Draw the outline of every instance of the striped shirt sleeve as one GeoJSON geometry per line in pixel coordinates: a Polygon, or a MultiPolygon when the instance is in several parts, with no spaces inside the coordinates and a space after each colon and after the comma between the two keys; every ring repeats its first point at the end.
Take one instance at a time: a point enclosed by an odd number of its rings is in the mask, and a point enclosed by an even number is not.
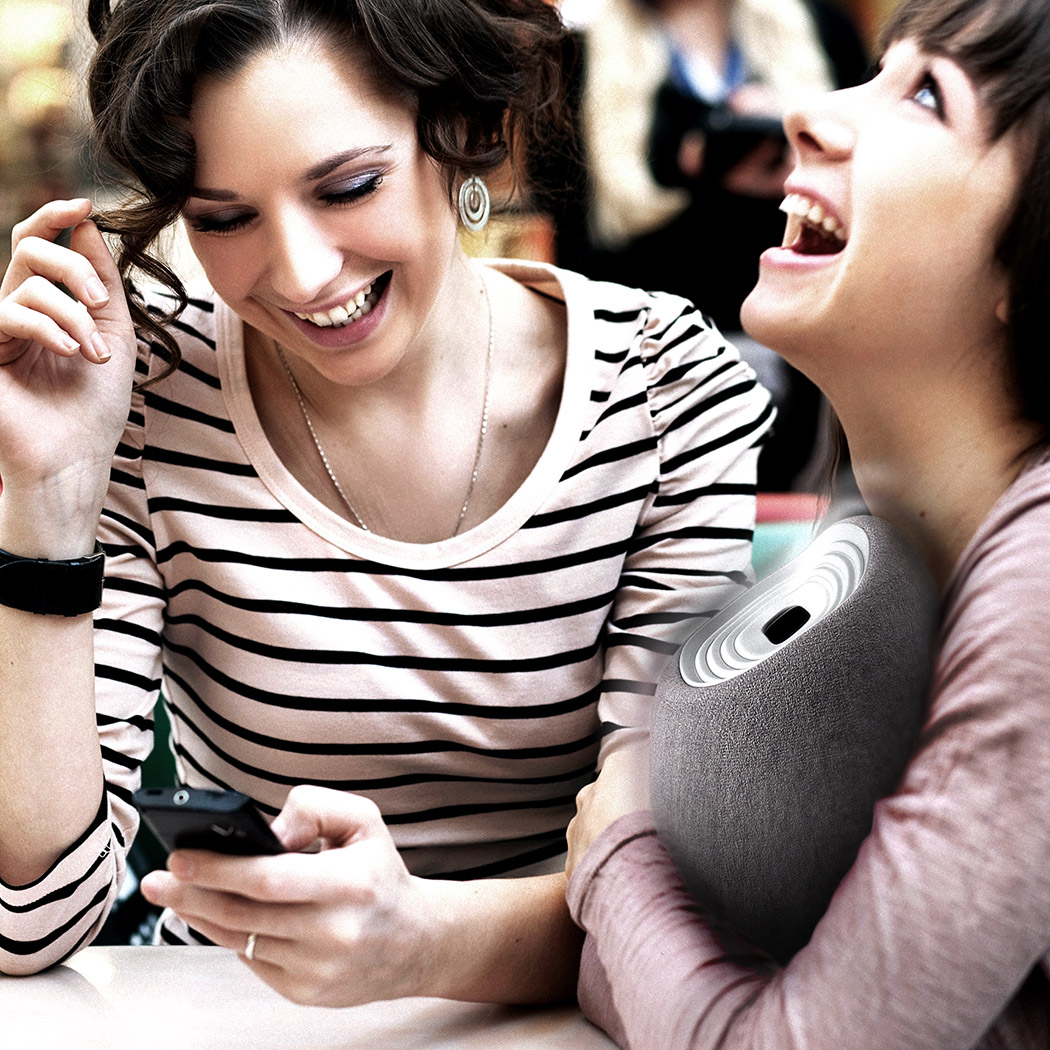
{"type": "Polygon", "coordinates": [[[628,549],[607,630],[605,677],[599,710],[605,733],[602,760],[611,747],[621,746],[635,735],[612,730],[646,727],[656,683],[664,664],[690,632],[730,601],[751,579],[751,546],[754,528],[757,460],[762,440],[775,414],[768,395],[735,350],[696,308],[675,296],[655,294],[634,353],[644,373],[653,443],[660,459],[656,482],[645,502],[628,549]]]}

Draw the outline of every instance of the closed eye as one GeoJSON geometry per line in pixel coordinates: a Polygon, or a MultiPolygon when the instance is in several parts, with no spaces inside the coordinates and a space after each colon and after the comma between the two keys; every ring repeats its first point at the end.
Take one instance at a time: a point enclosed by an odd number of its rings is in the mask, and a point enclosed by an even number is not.
{"type": "Polygon", "coordinates": [[[193,219],[187,219],[188,224],[195,232],[221,234],[230,234],[245,227],[254,217],[254,213],[249,212],[236,215],[228,218],[217,215],[203,215],[193,219]]]}
{"type": "Polygon", "coordinates": [[[341,186],[329,188],[318,196],[327,205],[351,204],[363,199],[375,192],[383,182],[383,176],[379,173],[370,173],[362,178],[355,179],[341,186]]]}
{"type": "MultiPolygon", "coordinates": [[[[382,174],[374,172],[367,175],[319,192],[317,198],[326,207],[353,204],[368,197],[377,190],[384,180],[382,174]]],[[[250,224],[257,215],[253,210],[231,214],[225,211],[188,218],[187,222],[194,231],[201,233],[223,235],[235,233],[250,224]]]]}

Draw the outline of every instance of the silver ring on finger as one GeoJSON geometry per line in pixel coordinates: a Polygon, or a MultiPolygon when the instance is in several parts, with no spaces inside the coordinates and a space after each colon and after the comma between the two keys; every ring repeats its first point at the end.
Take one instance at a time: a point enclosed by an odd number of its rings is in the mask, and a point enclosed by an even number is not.
{"type": "Polygon", "coordinates": [[[244,955],[247,961],[253,961],[258,935],[253,932],[248,935],[246,946],[244,950],[244,955]]]}

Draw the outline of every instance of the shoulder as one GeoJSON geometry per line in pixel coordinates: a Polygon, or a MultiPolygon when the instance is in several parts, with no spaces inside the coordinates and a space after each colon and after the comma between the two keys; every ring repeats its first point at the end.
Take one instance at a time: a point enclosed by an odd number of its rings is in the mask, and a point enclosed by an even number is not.
{"type": "Polygon", "coordinates": [[[973,537],[946,589],[930,694],[930,709],[916,761],[909,775],[908,787],[940,793],[944,784],[975,785],[971,800],[983,799],[999,819],[1027,806],[1033,816],[1045,814],[1045,785],[1050,774],[1050,603],[1046,599],[1050,557],[1050,462],[1036,463],[1004,494],[973,537]]]}
{"type": "Polygon", "coordinates": [[[1050,454],[1038,454],[986,517],[961,557],[945,592],[941,637],[941,665],[943,674],[966,676],[986,673],[998,683],[998,692],[1015,696],[1038,692],[1040,707],[1050,712],[1043,690],[1050,689],[1050,603],[1046,599],[1050,569],[1050,454]]]}
{"type": "MultiPolygon", "coordinates": [[[[1045,591],[1050,555],[1050,450],[1035,453],[1015,482],[1003,493],[974,535],[959,560],[946,591],[947,604],[959,604],[969,593],[991,589],[997,592],[1013,593],[1025,586],[1045,591]]],[[[1050,603],[1040,603],[1047,606],[1050,617],[1050,603]]]]}
{"type": "MultiPolygon", "coordinates": [[[[217,344],[217,316],[222,306],[215,293],[205,281],[197,281],[186,284],[187,304],[181,311],[177,311],[178,299],[170,290],[155,284],[138,284],[131,292],[145,310],[164,326],[177,343],[187,370],[204,367],[210,373],[215,373],[210,361],[214,357],[217,344]]],[[[140,372],[145,368],[151,376],[163,373],[169,362],[167,351],[159,344],[140,332],[139,339],[140,372]]]]}
{"type": "Polygon", "coordinates": [[[591,279],[578,273],[545,264],[498,260],[489,264],[538,292],[565,304],[569,359],[582,355],[597,360],[612,383],[620,385],[627,376],[640,373],[652,413],[657,414],[665,407],[714,397],[725,398],[727,389],[740,398],[734,403],[754,418],[771,418],[768,393],[758,383],[754,371],[742,361],[735,347],[691,301],[673,294],[591,279]]]}
{"type": "Polygon", "coordinates": [[[130,294],[142,305],[145,310],[156,318],[162,320],[180,342],[184,335],[210,340],[214,338],[216,309],[219,302],[217,295],[205,281],[188,282],[185,287],[188,303],[182,311],[177,311],[178,299],[172,291],[157,284],[135,284],[130,294]]]}
{"type": "Polygon", "coordinates": [[[570,344],[576,339],[585,340],[598,352],[636,346],[648,361],[661,356],[661,350],[684,344],[694,345],[698,342],[726,345],[726,341],[710,320],[688,300],[672,294],[593,279],[576,272],[547,264],[512,260],[488,260],[487,264],[536,292],[564,305],[567,314],[570,344]]]}

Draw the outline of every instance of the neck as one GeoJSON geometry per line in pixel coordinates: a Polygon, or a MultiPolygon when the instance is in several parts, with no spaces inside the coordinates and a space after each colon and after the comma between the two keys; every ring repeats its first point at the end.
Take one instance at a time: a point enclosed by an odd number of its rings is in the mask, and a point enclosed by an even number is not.
{"type": "Polygon", "coordinates": [[[893,403],[876,397],[837,407],[849,443],[852,469],[864,501],[873,514],[887,519],[899,527],[925,561],[938,585],[943,587],[962,551],[1000,496],[1018,476],[1031,449],[1040,440],[1037,427],[1018,418],[1016,412],[989,395],[987,386],[976,396],[942,396],[933,399],[899,398],[893,403]]]}

